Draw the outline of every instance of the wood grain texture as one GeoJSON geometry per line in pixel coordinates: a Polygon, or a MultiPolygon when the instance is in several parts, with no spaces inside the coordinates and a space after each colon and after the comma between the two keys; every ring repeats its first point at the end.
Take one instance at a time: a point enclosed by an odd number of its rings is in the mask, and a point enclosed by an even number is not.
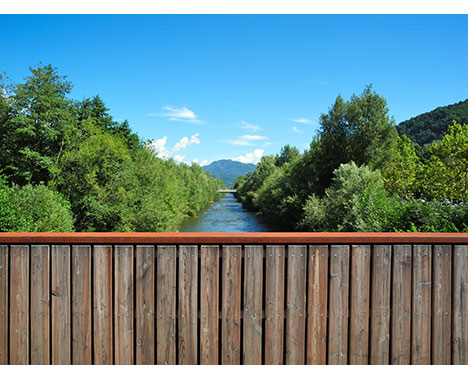
{"type": "Polygon", "coordinates": [[[10,259],[10,364],[18,365],[19,364],[29,364],[29,246],[11,246],[10,259]]]}
{"type": "Polygon", "coordinates": [[[202,246],[201,249],[200,302],[200,364],[213,365],[218,363],[218,333],[219,323],[218,319],[219,291],[219,246],[202,246]]]}
{"type": "Polygon", "coordinates": [[[351,255],[351,285],[350,302],[349,351],[349,364],[358,365],[368,364],[369,358],[369,315],[370,293],[370,273],[371,247],[368,245],[353,245],[351,255]]]}
{"type": "Polygon", "coordinates": [[[115,364],[133,364],[134,360],[134,300],[133,255],[133,246],[115,246],[114,263],[114,282],[115,286],[114,301],[114,332],[115,336],[114,340],[115,344],[114,348],[115,364]]]}
{"type": "Polygon", "coordinates": [[[437,245],[433,247],[433,274],[432,285],[433,289],[432,300],[432,364],[441,365],[447,365],[451,364],[451,299],[451,282],[452,276],[451,272],[452,254],[452,247],[448,245],[437,245]]]}
{"type": "Polygon", "coordinates": [[[176,364],[176,261],[177,247],[173,246],[157,246],[157,283],[156,287],[157,297],[157,351],[156,356],[157,364],[176,364]]]}
{"type": "Polygon", "coordinates": [[[198,246],[179,246],[179,310],[179,324],[178,347],[179,351],[178,360],[178,364],[189,365],[193,365],[197,364],[198,352],[198,333],[197,329],[198,321],[198,246]]]}
{"type": "Polygon", "coordinates": [[[431,277],[431,245],[415,245],[413,253],[413,283],[412,338],[412,354],[411,363],[426,365],[431,363],[431,277]]]}
{"type": "Polygon", "coordinates": [[[9,323],[8,319],[9,313],[8,297],[9,289],[9,278],[8,274],[9,270],[9,261],[8,246],[4,245],[0,245],[0,365],[8,364],[8,354],[9,350],[8,339],[9,331],[8,327],[9,323]]]}
{"type": "Polygon", "coordinates": [[[327,361],[327,348],[328,292],[328,246],[313,245],[309,247],[309,270],[308,293],[308,299],[307,306],[308,310],[307,327],[307,364],[317,364],[324,365],[327,361]]]}
{"type": "Polygon", "coordinates": [[[72,364],[87,365],[92,364],[91,319],[92,310],[91,305],[91,246],[80,246],[74,245],[72,248],[72,364]]]}
{"type": "Polygon", "coordinates": [[[30,310],[31,328],[30,336],[31,342],[31,364],[35,365],[50,364],[50,256],[50,247],[46,245],[33,245],[31,248],[31,291],[30,310]]]}
{"type": "Polygon", "coordinates": [[[335,245],[330,246],[330,263],[329,302],[329,324],[328,333],[329,339],[328,364],[347,364],[348,358],[348,303],[349,281],[349,246],[335,245]]]}
{"type": "Polygon", "coordinates": [[[96,245],[93,249],[93,262],[94,266],[93,275],[93,286],[94,298],[93,296],[94,317],[93,321],[94,325],[93,337],[94,353],[94,363],[100,365],[109,365],[113,364],[113,312],[112,308],[113,298],[113,273],[112,246],[96,245]]]}
{"type": "Polygon", "coordinates": [[[307,246],[291,245],[288,248],[287,284],[286,305],[286,334],[285,345],[286,353],[285,364],[302,365],[305,359],[305,339],[306,332],[305,328],[306,302],[306,279],[307,251],[307,246]]]}
{"type": "Polygon", "coordinates": [[[265,312],[265,364],[272,365],[283,364],[284,334],[284,309],[285,251],[285,246],[272,245],[266,247],[266,267],[265,312]]]}
{"type": "Polygon", "coordinates": [[[412,245],[395,245],[393,248],[392,267],[393,285],[392,297],[391,344],[391,364],[402,365],[409,365],[411,361],[411,332],[412,298],[410,290],[412,286],[412,245]]]}
{"type": "Polygon", "coordinates": [[[71,364],[71,272],[71,258],[69,246],[62,246],[54,245],[51,247],[52,295],[52,364],[66,365],[71,364]]]}
{"type": "Polygon", "coordinates": [[[135,330],[136,348],[136,364],[141,364],[148,365],[155,364],[155,346],[154,342],[155,332],[155,265],[155,250],[154,246],[137,246],[135,251],[136,261],[136,276],[135,280],[136,296],[135,304],[136,310],[136,326],[135,330]]]}
{"type": "Polygon", "coordinates": [[[453,319],[452,342],[453,364],[460,365],[464,365],[468,364],[468,245],[459,246],[455,245],[453,249],[453,319]]]}
{"type": "Polygon", "coordinates": [[[244,261],[245,259],[244,272],[244,303],[243,307],[244,311],[243,330],[243,364],[250,365],[258,365],[262,364],[262,337],[263,333],[262,329],[263,281],[263,246],[245,246],[244,261]]]}
{"type": "Polygon", "coordinates": [[[370,331],[370,364],[381,365],[388,364],[390,359],[390,341],[391,287],[391,263],[392,259],[391,255],[392,247],[389,245],[373,245],[372,260],[371,308],[370,331]]]}
{"type": "Polygon", "coordinates": [[[222,341],[221,364],[229,364],[231,365],[240,364],[241,354],[240,340],[241,304],[241,270],[242,246],[223,246],[222,251],[222,316],[221,331],[222,341]]]}

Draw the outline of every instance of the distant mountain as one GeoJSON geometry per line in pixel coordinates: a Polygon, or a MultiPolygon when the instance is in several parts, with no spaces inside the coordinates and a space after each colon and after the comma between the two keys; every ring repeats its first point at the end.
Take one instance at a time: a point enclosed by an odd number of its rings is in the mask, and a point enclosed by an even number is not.
{"type": "Polygon", "coordinates": [[[250,171],[252,171],[256,168],[254,164],[246,164],[228,159],[229,160],[221,160],[215,161],[208,165],[203,167],[206,171],[210,172],[213,177],[218,178],[224,181],[227,187],[230,188],[235,182],[238,177],[246,174],[250,171]]]}
{"type": "Polygon", "coordinates": [[[422,146],[435,140],[440,140],[454,120],[461,124],[468,123],[468,99],[458,103],[442,107],[439,107],[431,111],[412,118],[397,125],[397,129],[400,135],[406,134],[412,141],[417,143],[422,146]]]}

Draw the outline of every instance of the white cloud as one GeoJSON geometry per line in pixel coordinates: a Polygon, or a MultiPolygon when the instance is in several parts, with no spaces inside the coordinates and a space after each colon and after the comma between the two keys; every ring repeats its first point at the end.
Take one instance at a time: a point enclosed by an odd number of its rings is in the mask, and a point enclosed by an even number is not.
{"type": "Polygon", "coordinates": [[[198,164],[198,158],[196,158],[192,160],[192,163],[198,164]]]}
{"type": "Polygon", "coordinates": [[[253,135],[244,135],[239,137],[244,140],[264,140],[269,138],[265,136],[253,135]]]}
{"type": "Polygon", "coordinates": [[[263,129],[260,126],[254,125],[248,123],[243,120],[240,122],[244,125],[240,128],[247,129],[251,130],[255,132],[263,129]]]}
{"type": "Polygon", "coordinates": [[[299,119],[290,118],[289,120],[293,121],[294,122],[304,124],[313,125],[317,124],[315,122],[309,119],[305,118],[297,118],[299,119]]]}
{"type": "Polygon", "coordinates": [[[167,141],[167,136],[164,136],[164,137],[151,142],[148,142],[146,145],[147,147],[155,152],[157,156],[164,159],[168,157],[169,153],[166,148],[165,145],[167,141]]]}
{"type": "Polygon", "coordinates": [[[222,142],[227,143],[232,145],[247,146],[252,146],[253,144],[245,140],[233,139],[235,140],[227,140],[222,142]]]}
{"type": "Polygon", "coordinates": [[[173,157],[176,162],[181,163],[183,160],[185,156],[183,155],[176,155],[173,157]]]}
{"type": "Polygon", "coordinates": [[[182,149],[186,149],[189,146],[193,144],[200,144],[199,133],[195,133],[197,134],[192,135],[190,139],[189,138],[185,136],[177,142],[174,146],[172,150],[172,154],[182,149]]]}
{"type": "Polygon", "coordinates": [[[163,108],[166,112],[162,114],[148,113],[147,116],[165,117],[172,121],[178,121],[199,124],[204,123],[198,118],[196,114],[185,106],[181,107],[164,106],[163,108]]]}
{"type": "Polygon", "coordinates": [[[260,160],[263,154],[264,150],[262,149],[257,149],[253,151],[255,152],[245,154],[244,156],[240,156],[232,159],[235,161],[238,161],[244,163],[252,163],[257,164],[260,160]]]}
{"type": "Polygon", "coordinates": [[[207,160],[203,160],[200,165],[203,166],[205,166],[209,164],[209,161],[207,160]]]}
{"type": "Polygon", "coordinates": [[[292,127],[292,130],[297,133],[302,133],[304,132],[295,127],[292,127]]]}

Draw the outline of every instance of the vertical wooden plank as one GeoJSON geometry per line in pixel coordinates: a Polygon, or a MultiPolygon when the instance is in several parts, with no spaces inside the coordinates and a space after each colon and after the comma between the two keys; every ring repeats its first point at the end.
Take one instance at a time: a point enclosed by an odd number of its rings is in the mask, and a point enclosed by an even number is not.
{"type": "Polygon", "coordinates": [[[178,343],[179,351],[179,364],[188,365],[193,365],[197,364],[198,348],[198,331],[197,333],[198,313],[198,246],[179,246],[179,311],[180,315],[179,320],[179,339],[178,343]]]}
{"type": "Polygon", "coordinates": [[[241,284],[241,270],[242,246],[223,246],[222,263],[222,347],[221,364],[240,364],[240,328],[241,284]]]}
{"type": "Polygon", "coordinates": [[[11,246],[10,277],[10,364],[16,365],[21,364],[29,364],[29,246],[17,245],[19,246],[11,246]]]}
{"type": "Polygon", "coordinates": [[[293,245],[288,246],[287,286],[286,305],[287,303],[286,314],[286,364],[303,365],[305,358],[305,332],[306,294],[306,272],[307,246],[293,245]]]}
{"type": "Polygon", "coordinates": [[[464,245],[455,245],[453,253],[454,256],[453,261],[453,331],[452,342],[453,364],[460,365],[464,365],[468,364],[468,246],[464,245]]]}
{"type": "Polygon", "coordinates": [[[72,338],[72,364],[92,364],[91,319],[91,247],[83,245],[74,245],[72,248],[72,338]]]}
{"type": "Polygon", "coordinates": [[[285,247],[277,245],[266,246],[266,273],[265,316],[265,364],[272,365],[283,364],[283,352],[284,346],[283,342],[284,330],[284,287],[285,247]]]}
{"type": "Polygon", "coordinates": [[[245,262],[244,269],[244,301],[243,340],[243,363],[247,365],[262,365],[262,322],[263,282],[263,246],[245,246],[245,251],[244,258],[245,262]]]}
{"type": "Polygon", "coordinates": [[[50,248],[46,245],[33,245],[31,248],[31,299],[30,303],[31,311],[31,364],[35,365],[44,364],[50,364],[50,287],[49,254],[50,248]]]}
{"type": "Polygon", "coordinates": [[[391,364],[402,365],[409,365],[411,357],[410,353],[411,341],[411,307],[412,261],[412,245],[393,245],[392,273],[393,280],[392,293],[391,348],[391,364]]]}
{"type": "Polygon", "coordinates": [[[450,245],[435,245],[433,255],[433,290],[432,313],[432,364],[441,365],[447,365],[451,364],[451,270],[452,254],[450,245]]]}
{"type": "Polygon", "coordinates": [[[141,364],[146,365],[155,364],[155,307],[155,257],[154,246],[137,246],[135,251],[136,259],[136,277],[135,281],[136,295],[136,327],[135,331],[136,343],[136,364],[141,364]]]}
{"type": "Polygon", "coordinates": [[[134,303],[133,294],[134,290],[133,275],[133,246],[115,246],[115,252],[114,259],[115,265],[114,274],[115,292],[114,296],[115,342],[114,352],[115,358],[115,364],[133,364],[134,358],[133,341],[134,343],[134,303]]]}
{"type": "Polygon", "coordinates": [[[70,282],[71,278],[70,269],[71,264],[70,255],[70,246],[54,245],[51,248],[52,294],[52,364],[59,364],[64,365],[71,364],[71,305],[70,282]]]}
{"type": "Polygon", "coordinates": [[[218,328],[219,324],[218,317],[219,291],[219,246],[201,246],[201,271],[200,278],[201,282],[200,289],[200,364],[218,364],[218,328]]]}
{"type": "Polygon", "coordinates": [[[353,245],[351,255],[351,280],[350,317],[350,324],[349,328],[350,334],[349,351],[349,364],[358,365],[368,364],[369,360],[368,344],[369,338],[369,325],[370,281],[370,264],[371,250],[369,245],[353,245]]]}
{"type": "Polygon", "coordinates": [[[94,329],[93,333],[94,355],[94,364],[103,365],[109,365],[113,364],[113,322],[112,299],[113,293],[112,288],[113,284],[112,279],[112,274],[113,270],[112,263],[112,246],[97,245],[93,247],[93,265],[94,311],[94,329]]]}
{"type": "Polygon", "coordinates": [[[9,261],[8,250],[8,246],[4,245],[0,245],[0,365],[4,365],[8,364],[8,312],[9,308],[8,303],[9,280],[8,275],[8,267],[9,261]]]}
{"type": "Polygon", "coordinates": [[[391,298],[390,294],[391,290],[391,254],[392,246],[388,245],[375,245],[373,248],[372,273],[371,310],[370,333],[370,364],[381,365],[388,364],[390,357],[390,304],[391,298]]]}
{"type": "Polygon", "coordinates": [[[338,246],[332,245],[330,249],[330,264],[329,305],[329,341],[328,364],[347,364],[348,352],[347,353],[348,337],[348,302],[349,280],[349,246],[342,245],[338,246]]]}
{"type": "Polygon", "coordinates": [[[157,364],[176,364],[176,256],[177,252],[175,246],[157,246],[157,284],[156,288],[157,294],[157,355],[157,364]]]}
{"type": "Polygon", "coordinates": [[[327,358],[327,338],[328,282],[328,246],[312,245],[309,248],[309,270],[308,293],[307,345],[307,364],[318,364],[322,365],[326,364],[327,358]]]}
{"type": "Polygon", "coordinates": [[[413,311],[412,322],[412,364],[421,364],[425,365],[430,364],[431,346],[431,245],[415,245],[413,259],[413,311]]]}

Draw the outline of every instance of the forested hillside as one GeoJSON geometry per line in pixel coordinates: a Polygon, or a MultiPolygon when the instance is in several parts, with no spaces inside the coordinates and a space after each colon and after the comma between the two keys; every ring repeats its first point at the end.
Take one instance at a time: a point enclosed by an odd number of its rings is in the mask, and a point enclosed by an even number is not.
{"type": "Polygon", "coordinates": [[[328,112],[320,117],[320,131],[311,141],[309,149],[302,153],[297,149],[286,145],[277,156],[264,156],[256,167],[255,171],[239,178],[234,186],[237,190],[237,196],[245,207],[257,212],[285,230],[322,231],[439,231],[468,232],[468,125],[451,121],[446,134],[442,135],[440,141],[434,142],[419,157],[414,143],[406,136],[399,137],[385,99],[373,91],[371,86],[367,86],[361,95],[354,95],[347,102],[339,95],[328,112]]]}
{"type": "Polygon", "coordinates": [[[229,189],[235,182],[238,177],[246,174],[250,171],[252,171],[256,168],[254,164],[247,164],[236,161],[230,160],[217,160],[208,165],[203,167],[206,170],[211,173],[212,176],[221,180],[225,183],[229,189]]]}
{"type": "Polygon", "coordinates": [[[449,126],[455,121],[462,124],[468,123],[468,99],[458,103],[442,107],[439,107],[432,111],[414,117],[397,125],[397,129],[400,135],[405,135],[411,139],[414,142],[422,146],[436,140],[440,140],[447,131],[449,126]]]}
{"type": "Polygon", "coordinates": [[[173,159],[165,160],[158,158],[154,151],[131,130],[128,121],[116,122],[99,96],[78,100],[70,99],[71,83],[54,68],[48,64],[30,68],[31,73],[23,83],[12,84],[2,75],[0,84],[0,231],[175,231],[183,219],[197,212],[219,198],[218,189],[224,186],[222,182],[214,178],[198,165],[177,164],[173,159]]]}

